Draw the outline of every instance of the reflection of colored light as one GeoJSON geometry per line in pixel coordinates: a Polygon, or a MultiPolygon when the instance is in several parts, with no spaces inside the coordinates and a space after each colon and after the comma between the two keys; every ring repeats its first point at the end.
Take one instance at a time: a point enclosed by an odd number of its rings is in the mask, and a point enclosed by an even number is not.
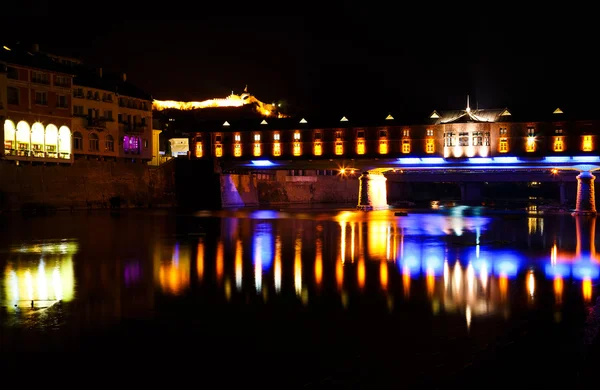
{"type": "Polygon", "coordinates": [[[430,298],[432,296],[434,291],[435,285],[435,276],[432,271],[428,270],[426,272],[426,280],[427,294],[430,298]]]}
{"type": "Polygon", "coordinates": [[[274,219],[278,218],[279,214],[277,211],[273,210],[255,210],[250,213],[250,217],[257,219],[274,219]]]}
{"type": "Polygon", "coordinates": [[[275,288],[276,292],[280,292],[281,288],[282,269],[281,262],[281,240],[279,235],[276,236],[275,251],[275,255],[274,276],[274,280],[275,288]]]}
{"type": "Polygon", "coordinates": [[[358,284],[359,288],[363,289],[365,285],[366,275],[365,264],[364,260],[359,260],[357,268],[357,276],[358,284]]]}
{"type": "Polygon", "coordinates": [[[127,286],[131,285],[135,283],[140,279],[141,275],[141,271],[139,262],[135,261],[126,263],[124,270],[124,281],[127,286]]]}
{"type": "Polygon", "coordinates": [[[505,300],[507,296],[508,288],[508,279],[506,275],[501,274],[498,279],[499,283],[499,287],[501,300],[505,300]]]}
{"type": "Polygon", "coordinates": [[[557,275],[554,280],[554,290],[556,303],[558,304],[562,303],[562,296],[564,287],[564,283],[562,277],[557,275]]]}
{"type": "Polygon", "coordinates": [[[321,239],[317,239],[316,244],[315,265],[315,281],[318,287],[319,286],[320,286],[322,279],[323,272],[322,253],[322,246],[321,239]]]}
{"type": "Polygon", "coordinates": [[[421,255],[420,250],[419,244],[413,241],[404,240],[403,249],[400,260],[398,263],[399,267],[401,267],[403,273],[408,272],[412,275],[419,274],[421,265],[419,260],[421,255]]]}
{"type": "Polygon", "coordinates": [[[573,268],[572,272],[574,277],[578,279],[586,279],[584,278],[594,279],[598,278],[599,274],[599,268],[598,264],[593,263],[586,261],[573,264],[573,268]]]}
{"type": "Polygon", "coordinates": [[[586,302],[590,301],[592,297],[592,286],[591,279],[587,278],[584,278],[582,282],[582,289],[583,297],[586,302]]]}
{"type": "Polygon", "coordinates": [[[533,271],[529,271],[528,275],[527,276],[527,288],[529,293],[531,297],[533,297],[535,292],[535,279],[533,271]]]}
{"type": "Polygon", "coordinates": [[[443,271],[443,264],[444,248],[440,245],[427,245],[424,250],[424,270],[427,270],[431,273],[436,276],[441,275],[443,271]]]}
{"type": "Polygon", "coordinates": [[[13,305],[18,304],[19,300],[35,301],[51,301],[60,300],[69,301],[73,299],[74,295],[74,280],[73,267],[71,255],[53,254],[45,254],[44,259],[38,258],[35,251],[28,251],[25,253],[32,253],[32,261],[26,260],[21,260],[18,267],[14,268],[10,263],[7,265],[5,273],[6,301],[13,305]],[[51,263],[54,266],[46,266],[51,263]]]}
{"type": "Polygon", "coordinates": [[[512,277],[516,276],[519,267],[519,263],[518,259],[514,254],[504,253],[501,252],[494,255],[494,272],[497,274],[502,274],[508,277],[512,277]]]}
{"type": "Polygon", "coordinates": [[[217,245],[216,262],[216,272],[217,280],[220,281],[222,280],[224,267],[224,253],[223,242],[219,241],[217,245]]]}
{"type": "Polygon", "coordinates": [[[388,282],[388,266],[386,261],[381,261],[380,266],[380,283],[381,287],[383,290],[387,290],[388,282]]]}
{"type": "Polygon", "coordinates": [[[298,296],[302,295],[301,294],[302,288],[302,267],[301,258],[302,242],[300,238],[297,238],[295,244],[295,252],[294,267],[294,271],[295,289],[298,296]]]}
{"type": "Polygon", "coordinates": [[[273,242],[272,235],[272,226],[270,223],[262,222],[261,223],[257,223],[253,237],[253,261],[261,263],[264,270],[270,269],[273,258],[273,250],[272,246],[273,242]]]}
{"type": "Polygon", "coordinates": [[[197,275],[199,280],[202,281],[204,273],[204,241],[200,240],[197,246],[197,260],[196,258],[197,275]]]}
{"type": "Polygon", "coordinates": [[[408,297],[410,293],[410,283],[411,285],[410,273],[408,269],[403,267],[402,271],[403,291],[405,296],[408,297]]]}
{"type": "Polygon", "coordinates": [[[343,282],[344,274],[343,265],[341,261],[337,262],[336,263],[336,281],[338,289],[341,289],[343,286],[343,282]]]}
{"type": "Polygon", "coordinates": [[[545,267],[545,272],[547,276],[558,277],[569,277],[571,273],[570,266],[567,264],[561,263],[551,264],[553,263],[548,263],[545,267]]]}

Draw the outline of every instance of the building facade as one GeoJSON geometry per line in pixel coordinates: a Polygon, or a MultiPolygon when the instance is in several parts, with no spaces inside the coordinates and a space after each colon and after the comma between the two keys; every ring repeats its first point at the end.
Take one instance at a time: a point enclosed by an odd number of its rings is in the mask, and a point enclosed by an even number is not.
{"type": "Polygon", "coordinates": [[[68,164],[72,163],[73,159],[71,140],[72,116],[72,102],[71,93],[73,73],[70,67],[56,62],[38,52],[36,45],[28,53],[5,46],[0,49],[0,64],[2,68],[0,79],[3,127],[2,135],[4,147],[1,154],[4,159],[17,162],[34,162],[68,164]]]}
{"type": "Polygon", "coordinates": [[[103,74],[102,69],[89,69],[76,59],[40,52],[38,46],[34,45],[31,50],[4,46],[0,51],[0,119],[3,124],[3,142],[2,157],[6,160],[13,160],[19,163],[71,163],[77,159],[89,159],[146,163],[152,159],[152,96],[127,81],[125,74],[103,74]]]}
{"type": "Polygon", "coordinates": [[[193,158],[237,159],[242,160],[269,159],[273,161],[296,159],[368,159],[436,157],[446,159],[460,159],[478,157],[514,156],[536,158],[548,156],[593,156],[599,153],[597,138],[600,121],[575,118],[559,108],[549,111],[541,117],[516,117],[507,108],[471,110],[468,106],[465,110],[435,111],[420,123],[403,123],[391,116],[368,121],[354,121],[351,116],[330,120],[309,120],[305,118],[259,119],[243,121],[227,121],[205,125],[203,131],[198,131],[191,136],[190,150],[193,158]]]}

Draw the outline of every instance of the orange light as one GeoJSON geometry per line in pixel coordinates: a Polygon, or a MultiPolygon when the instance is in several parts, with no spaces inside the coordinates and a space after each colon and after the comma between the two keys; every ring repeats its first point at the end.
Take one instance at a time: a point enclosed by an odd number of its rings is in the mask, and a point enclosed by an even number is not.
{"type": "Polygon", "coordinates": [[[426,141],[426,153],[431,154],[435,152],[435,148],[434,139],[432,138],[428,138],[426,141]]]}
{"type": "Polygon", "coordinates": [[[279,142],[275,142],[273,145],[273,155],[276,156],[281,156],[281,144],[279,142]]]}
{"type": "Polygon", "coordinates": [[[335,144],[335,154],[338,155],[342,155],[343,153],[343,145],[342,141],[336,141],[335,144]]]}
{"type": "Polygon", "coordinates": [[[261,144],[259,143],[255,143],[254,146],[254,156],[258,157],[259,156],[261,155],[261,144]]]}
{"type": "Polygon", "coordinates": [[[558,174],[559,170],[558,172],[558,169],[555,168],[551,170],[551,173],[554,175],[558,174]]]}
{"type": "Polygon", "coordinates": [[[321,156],[322,154],[322,143],[320,142],[315,142],[314,145],[314,155],[317,156],[321,156]]]}
{"type": "Polygon", "coordinates": [[[218,157],[222,157],[223,153],[222,149],[222,145],[220,144],[216,144],[215,147],[215,156],[218,157]]]}
{"type": "Polygon", "coordinates": [[[294,142],[293,145],[293,155],[296,156],[300,156],[302,153],[301,143],[299,142],[294,142]]]}
{"type": "Polygon", "coordinates": [[[365,285],[366,277],[366,273],[365,264],[364,260],[359,260],[357,270],[357,275],[358,285],[360,289],[363,289],[365,285]]]}
{"type": "Polygon", "coordinates": [[[357,153],[358,155],[362,155],[365,154],[365,142],[362,140],[361,140],[357,142],[357,153]]]}
{"type": "Polygon", "coordinates": [[[237,143],[235,144],[234,145],[234,156],[236,157],[240,157],[242,153],[241,143],[237,143]]]}
{"type": "Polygon", "coordinates": [[[388,282],[388,266],[386,261],[381,261],[380,266],[380,281],[381,287],[383,290],[387,290],[388,282]]]}
{"type": "Polygon", "coordinates": [[[526,146],[526,152],[535,152],[536,145],[535,144],[535,136],[529,136],[527,137],[526,146]]]}
{"type": "Polygon", "coordinates": [[[388,144],[387,140],[380,140],[379,145],[379,153],[382,154],[387,154],[388,152],[388,144]]]}
{"type": "Polygon", "coordinates": [[[583,299],[587,302],[591,301],[592,295],[592,286],[591,279],[587,278],[584,278],[582,285],[583,299]]]}
{"type": "Polygon", "coordinates": [[[195,151],[195,155],[198,159],[199,158],[203,157],[203,149],[201,141],[196,143],[195,151]]]}
{"type": "Polygon", "coordinates": [[[554,285],[555,299],[557,304],[561,304],[562,302],[562,296],[564,287],[564,283],[562,278],[560,276],[556,276],[554,281],[554,285]]]}
{"type": "Polygon", "coordinates": [[[592,137],[591,135],[584,135],[583,137],[583,141],[582,150],[587,152],[592,151],[593,148],[592,137]]]}

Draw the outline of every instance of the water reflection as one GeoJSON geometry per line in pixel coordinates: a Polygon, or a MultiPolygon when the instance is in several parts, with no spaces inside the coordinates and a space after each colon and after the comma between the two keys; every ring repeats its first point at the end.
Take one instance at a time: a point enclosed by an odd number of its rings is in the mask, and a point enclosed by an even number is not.
{"type": "Polygon", "coordinates": [[[172,248],[158,242],[154,251],[154,277],[158,285],[164,293],[176,295],[180,294],[188,288],[190,283],[191,263],[191,251],[189,245],[179,243],[175,243],[172,248]]]}
{"type": "Polygon", "coordinates": [[[6,305],[13,307],[48,307],[59,301],[71,301],[74,297],[74,284],[73,256],[77,251],[78,247],[77,242],[70,240],[60,240],[42,242],[24,243],[16,247],[12,247],[4,271],[4,301],[6,305]]]}
{"type": "Polygon", "coordinates": [[[223,218],[222,229],[214,244],[216,248],[214,281],[222,280],[229,269],[234,272],[235,293],[223,287],[228,300],[236,300],[236,294],[243,298],[251,288],[257,297],[267,298],[269,290],[277,296],[286,296],[291,291],[304,306],[314,302],[323,294],[337,294],[342,308],[349,308],[359,295],[368,294],[373,299],[374,288],[385,301],[386,310],[393,311],[399,300],[428,301],[432,314],[455,313],[463,316],[467,328],[477,316],[499,314],[507,318],[514,308],[531,307],[538,305],[548,283],[555,305],[562,306],[566,292],[576,285],[582,301],[591,302],[599,275],[599,259],[595,250],[595,218],[572,217],[558,224],[543,223],[537,218],[524,218],[516,222],[481,216],[463,215],[460,209],[450,215],[418,214],[397,218],[387,211],[370,213],[345,211],[323,218],[278,218],[279,212],[257,213],[223,218]],[[248,261],[252,268],[244,267],[248,261]]]}

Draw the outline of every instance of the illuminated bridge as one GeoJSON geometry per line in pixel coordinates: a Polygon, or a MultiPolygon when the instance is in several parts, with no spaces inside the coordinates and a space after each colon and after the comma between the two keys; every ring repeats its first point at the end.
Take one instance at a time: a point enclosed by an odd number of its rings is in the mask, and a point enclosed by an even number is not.
{"type": "Polygon", "coordinates": [[[287,118],[267,118],[203,124],[191,137],[191,157],[197,159],[213,159],[223,174],[270,170],[302,170],[306,171],[333,170],[360,173],[358,209],[369,210],[387,208],[386,180],[393,175],[400,175],[400,180],[433,181],[437,178],[464,183],[464,192],[477,191],[476,183],[491,181],[517,181],[524,178],[531,181],[548,181],[577,180],[576,214],[596,214],[593,171],[600,169],[600,161],[597,135],[600,121],[576,119],[557,108],[537,117],[521,118],[506,109],[470,109],[467,99],[467,109],[443,112],[433,111],[427,119],[416,124],[398,119],[391,115],[379,120],[369,119],[355,120],[350,116],[333,119],[287,118]]]}

